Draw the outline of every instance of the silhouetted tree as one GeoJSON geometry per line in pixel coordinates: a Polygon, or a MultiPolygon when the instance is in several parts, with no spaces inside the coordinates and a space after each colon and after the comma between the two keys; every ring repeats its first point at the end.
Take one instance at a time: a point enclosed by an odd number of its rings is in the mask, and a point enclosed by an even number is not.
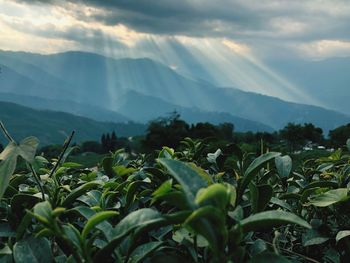
{"type": "Polygon", "coordinates": [[[323,135],[323,131],[321,128],[317,127],[316,127],[311,123],[305,123],[303,127],[303,136],[305,140],[311,141],[315,143],[321,143],[324,139],[323,135]]]}
{"type": "Polygon", "coordinates": [[[232,141],[233,139],[234,125],[231,123],[227,123],[227,122],[219,125],[218,127],[221,133],[222,138],[229,141],[232,141]]]}
{"type": "Polygon", "coordinates": [[[110,138],[110,151],[114,151],[117,147],[117,137],[115,133],[115,131],[113,131],[110,138]]]}
{"type": "Polygon", "coordinates": [[[95,141],[86,141],[82,143],[81,147],[81,151],[84,152],[90,152],[101,153],[103,152],[101,144],[95,141]]]}
{"type": "Polygon", "coordinates": [[[341,147],[345,145],[348,138],[349,139],[350,137],[350,122],[349,124],[341,126],[329,132],[330,144],[336,147],[341,147]]]}
{"type": "Polygon", "coordinates": [[[175,148],[178,146],[180,141],[184,138],[188,136],[189,132],[189,125],[184,121],[180,119],[180,115],[176,112],[173,112],[169,117],[165,118],[159,118],[155,120],[150,122],[147,132],[145,140],[143,142],[144,147],[148,150],[160,149],[163,146],[167,146],[175,148]]]}
{"type": "Polygon", "coordinates": [[[110,143],[110,137],[108,133],[107,134],[103,134],[101,138],[101,143],[102,151],[105,153],[109,152],[110,146],[109,147],[110,143]]]}
{"type": "Polygon", "coordinates": [[[298,146],[302,145],[305,140],[303,131],[303,127],[299,124],[289,123],[281,130],[280,129],[280,134],[281,138],[285,139],[287,142],[289,146],[290,152],[293,152],[298,146]]]}

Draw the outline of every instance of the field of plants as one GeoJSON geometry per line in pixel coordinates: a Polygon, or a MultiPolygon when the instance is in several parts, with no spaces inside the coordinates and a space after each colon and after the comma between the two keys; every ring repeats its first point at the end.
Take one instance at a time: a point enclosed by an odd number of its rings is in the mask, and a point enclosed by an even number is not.
{"type": "Polygon", "coordinates": [[[175,150],[165,146],[151,154],[140,154],[133,156],[122,150],[112,152],[94,167],[84,168],[80,163],[66,161],[72,150],[69,137],[57,158],[49,159],[35,154],[39,143],[35,137],[29,137],[17,143],[2,125],[3,130],[9,142],[0,155],[0,262],[126,262],[130,263],[143,262],[201,262],[256,262],[345,262],[350,256],[350,209],[349,205],[350,143],[325,157],[308,160],[292,170],[292,157],[275,152],[263,152],[260,156],[242,151],[236,144],[229,144],[213,152],[208,150],[205,140],[193,140],[187,137],[181,141],[181,150],[175,150]]]}

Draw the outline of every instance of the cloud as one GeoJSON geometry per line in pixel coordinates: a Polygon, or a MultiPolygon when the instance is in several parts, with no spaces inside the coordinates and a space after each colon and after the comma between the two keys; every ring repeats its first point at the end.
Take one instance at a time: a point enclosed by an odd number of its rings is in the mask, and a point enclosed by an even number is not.
{"type": "MultiPolygon", "coordinates": [[[[16,30],[36,35],[73,41],[79,46],[85,46],[88,41],[97,45],[101,41],[109,41],[110,45],[124,49],[134,46],[151,36],[158,39],[171,36],[203,39],[220,38],[223,44],[227,46],[227,41],[244,46],[257,55],[265,57],[281,55],[316,56],[309,50],[317,44],[326,41],[350,42],[350,32],[347,27],[350,23],[350,2],[346,0],[305,0],[301,1],[281,0],[216,0],[184,0],[180,1],[168,0],[111,0],[105,1],[95,0],[16,0],[17,10],[34,7],[41,15],[27,19],[32,21],[27,29],[13,23],[12,27],[16,30]],[[45,9],[49,10],[48,16],[43,15],[45,9]],[[40,23],[40,18],[46,20],[46,24],[40,23]],[[70,28],[65,27],[62,23],[70,24],[70,28]],[[57,19],[52,22],[52,17],[57,19]]],[[[336,50],[325,54],[343,56],[349,55],[341,45],[333,45],[336,50]]],[[[17,19],[23,16],[16,14],[17,19]]],[[[0,11],[3,15],[8,11],[0,11]]],[[[7,1],[0,0],[0,4],[7,1]]]]}
{"type": "Polygon", "coordinates": [[[350,41],[330,40],[319,40],[321,41],[317,41],[310,43],[300,44],[298,47],[300,53],[305,54],[309,57],[313,58],[314,59],[322,59],[332,57],[346,56],[350,56],[350,41]]]}

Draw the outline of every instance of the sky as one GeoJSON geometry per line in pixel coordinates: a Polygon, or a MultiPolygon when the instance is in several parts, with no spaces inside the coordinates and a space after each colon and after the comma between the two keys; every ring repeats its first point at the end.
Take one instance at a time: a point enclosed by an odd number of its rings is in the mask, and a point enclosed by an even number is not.
{"type": "Polygon", "coordinates": [[[148,57],[161,62],[184,75],[193,76],[205,76],[208,81],[220,86],[234,86],[247,90],[277,96],[289,100],[318,104],[310,96],[272,70],[265,61],[280,59],[322,60],[337,57],[350,57],[350,0],[305,0],[301,1],[287,0],[147,0],[67,0],[20,0],[16,1],[0,0],[0,49],[4,50],[27,51],[47,54],[72,50],[90,51],[113,57],[148,57]]]}

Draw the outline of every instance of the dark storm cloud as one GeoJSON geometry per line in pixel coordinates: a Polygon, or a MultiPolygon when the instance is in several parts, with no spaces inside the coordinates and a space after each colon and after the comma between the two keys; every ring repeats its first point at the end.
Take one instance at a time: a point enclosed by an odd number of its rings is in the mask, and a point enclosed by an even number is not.
{"type": "MultiPolygon", "coordinates": [[[[73,29],[78,26],[73,24],[71,30],[63,32],[59,30],[47,30],[48,37],[59,35],[64,39],[71,40],[83,45],[92,38],[97,43],[102,39],[106,29],[114,30],[112,26],[123,25],[138,33],[150,33],[157,39],[157,35],[166,36],[184,36],[204,38],[225,38],[244,44],[254,51],[264,56],[276,55],[283,56],[289,56],[313,54],[316,49],[316,54],[343,54],[342,49],[350,49],[350,2],[346,0],[305,0],[301,1],[287,0],[180,0],[25,0],[16,0],[26,5],[51,5],[60,9],[62,16],[71,16],[77,21],[83,22],[87,25],[84,29],[73,29]],[[100,30],[94,30],[101,25],[100,30]],[[324,40],[334,42],[322,42],[324,40]]],[[[123,34],[116,31],[110,42],[117,47],[141,40],[119,41],[123,34]]],[[[42,36],[45,36],[45,30],[39,28],[42,32],[42,36]]],[[[29,32],[24,28],[21,32],[29,32]]]]}
{"type": "Polygon", "coordinates": [[[265,22],[267,13],[255,14],[253,10],[238,1],[220,0],[222,1],[209,1],[205,0],[199,1],[148,0],[126,1],[108,1],[94,0],[76,1],[70,0],[66,1],[52,0],[47,1],[39,0],[19,1],[25,3],[31,2],[36,3],[56,4],[62,6],[69,2],[74,3],[79,3],[85,6],[89,6],[102,9],[106,12],[101,13],[86,15],[80,10],[71,10],[81,19],[87,21],[97,21],[107,25],[123,24],[139,32],[143,32],[157,34],[177,34],[193,36],[222,35],[230,30],[234,33],[246,28],[252,30],[262,30],[265,22]]]}
{"type": "Polygon", "coordinates": [[[348,28],[350,21],[350,15],[345,15],[350,12],[350,4],[344,0],[331,1],[311,0],[300,1],[284,0],[255,1],[251,0],[184,0],[180,1],[168,0],[60,0],[30,0],[21,2],[26,3],[30,2],[44,4],[42,3],[64,6],[70,2],[87,7],[98,8],[104,12],[87,14],[78,9],[70,11],[78,18],[85,21],[98,22],[108,25],[123,24],[136,31],[164,35],[184,35],[198,37],[215,37],[219,36],[232,37],[237,39],[254,38],[265,38],[269,39],[278,38],[286,39],[291,38],[310,41],[320,39],[350,39],[350,32],[348,28]],[[281,18],[289,19],[285,23],[278,24],[281,18]],[[302,28],[292,29],[293,24],[302,28]]]}

